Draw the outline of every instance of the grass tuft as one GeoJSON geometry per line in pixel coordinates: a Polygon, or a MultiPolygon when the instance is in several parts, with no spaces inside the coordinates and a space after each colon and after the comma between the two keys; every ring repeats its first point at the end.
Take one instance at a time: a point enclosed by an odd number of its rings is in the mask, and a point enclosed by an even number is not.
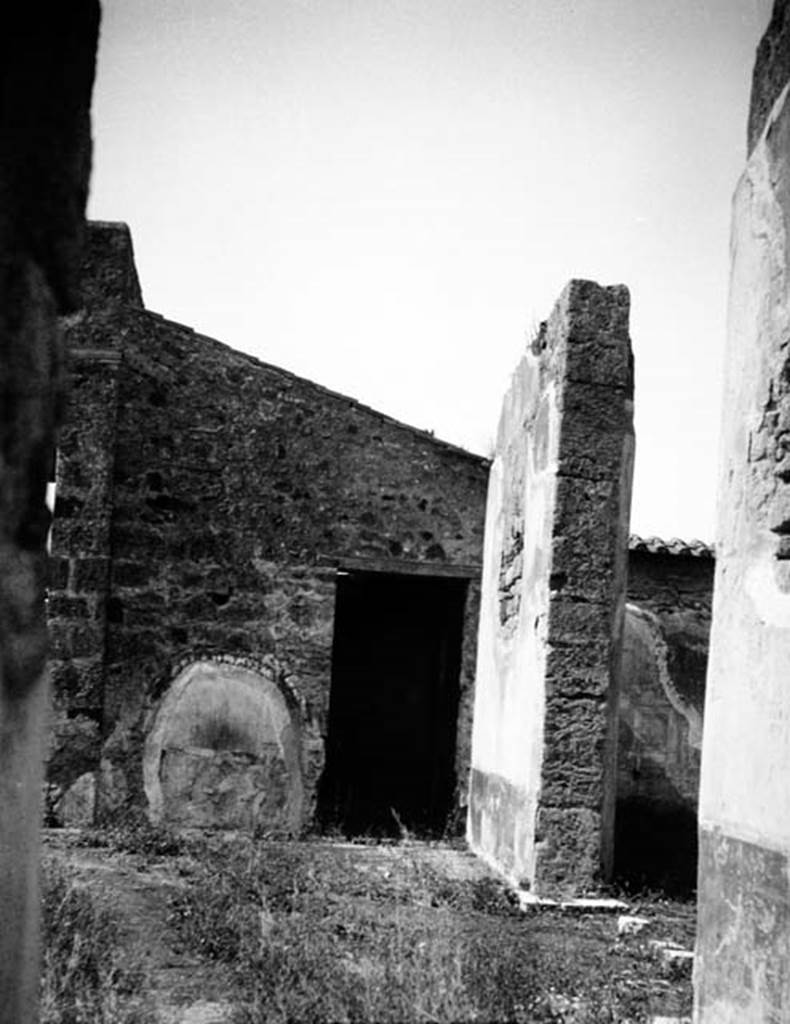
{"type": "Polygon", "coordinates": [[[117,919],[55,862],[45,861],[42,872],[42,963],[40,1024],[154,1024],[156,1017],[144,996],[145,977],[141,966],[131,961],[122,946],[117,919]]]}
{"type": "Polygon", "coordinates": [[[152,824],[144,813],[132,811],[122,818],[112,823],[84,829],[78,845],[93,847],[106,848],[115,852],[132,854],[150,858],[179,856],[188,849],[189,843],[176,831],[164,825],[152,824]]]}

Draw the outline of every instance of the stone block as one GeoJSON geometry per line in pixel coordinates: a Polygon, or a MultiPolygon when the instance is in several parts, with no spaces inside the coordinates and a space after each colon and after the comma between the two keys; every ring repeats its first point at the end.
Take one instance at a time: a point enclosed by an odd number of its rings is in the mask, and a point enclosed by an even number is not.
{"type": "Polygon", "coordinates": [[[548,607],[548,639],[550,643],[576,649],[576,656],[579,665],[587,665],[602,652],[601,644],[606,645],[612,631],[612,624],[616,609],[611,603],[566,598],[560,590],[548,607]]]}
{"type": "Polygon", "coordinates": [[[639,934],[649,927],[651,923],[651,919],[637,915],[621,914],[617,920],[617,933],[619,937],[635,935],[639,934]]]}
{"type": "Polygon", "coordinates": [[[120,813],[128,806],[129,790],[125,774],[121,766],[117,765],[108,757],[103,757],[101,761],[97,786],[96,805],[96,814],[101,819],[111,818],[120,813]]]}
{"type": "Polygon", "coordinates": [[[534,890],[538,892],[560,892],[573,891],[579,893],[596,888],[601,879],[601,815],[593,809],[582,807],[558,808],[540,805],[535,824],[535,842],[538,849],[534,890]]]}
{"type": "Polygon", "coordinates": [[[52,555],[47,559],[47,585],[50,593],[66,589],[68,585],[69,573],[69,559],[65,557],[52,555]]]}
{"type": "Polygon", "coordinates": [[[600,807],[605,795],[603,774],[599,771],[576,767],[562,762],[544,766],[541,783],[543,806],[557,808],[600,807]]]}
{"type": "Polygon", "coordinates": [[[57,813],[61,824],[65,827],[74,827],[83,828],[94,824],[97,787],[95,773],[89,772],[79,776],[62,796],[57,807],[57,813]]]}
{"type": "Polygon", "coordinates": [[[613,585],[617,566],[611,545],[590,544],[589,540],[591,536],[617,530],[618,486],[611,480],[593,480],[559,476],[557,482],[557,504],[563,511],[562,520],[556,522],[552,544],[552,572],[550,588],[569,598],[580,597],[586,600],[606,601],[613,585]]]}
{"type": "Polygon", "coordinates": [[[611,671],[607,661],[609,650],[608,642],[600,641],[589,646],[585,651],[586,657],[580,657],[579,645],[557,642],[551,643],[548,648],[546,667],[546,700],[565,697],[585,696],[605,697],[608,692],[611,681],[611,671]]]}
{"type": "Polygon", "coordinates": [[[134,588],[146,586],[156,572],[153,564],[146,564],[130,560],[113,559],[112,566],[112,581],[114,586],[134,588]]]}
{"type": "Polygon", "coordinates": [[[88,620],[91,616],[91,609],[87,600],[83,597],[74,597],[54,594],[49,597],[47,610],[50,619],[81,620],[88,620]]]}
{"type": "Polygon", "coordinates": [[[103,701],[103,666],[101,656],[97,655],[93,657],[61,660],[54,659],[50,661],[50,675],[55,707],[63,709],[90,709],[101,708],[103,701]]]}
{"type": "Polygon", "coordinates": [[[103,593],[107,587],[109,567],[109,558],[103,557],[79,557],[74,560],[71,577],[71,588],[75,594],[99,592],[103,593]]]}
{"type": "Polygon", "coordinates": [[[544,724],[544,755],[541,783],[541,800],[545,806],[582,807],[601,808],[609,767],[606,754],[607,731],[609,727],[605,704],[588,700],[559,700],[555,698],[547,701],[544,724]]]}
{"type": "Polygon", "coordinates": [[[56,712],[49,736],[49,748],[47,754],[47,778],[63,792],[67,790],[77,778],[95,769],[99,763],[101,751],[101,739],[97,716],[97,709],[93,708],[94,718],[84,714],[75,714],[72,709],[68,709],[71,713],[67,714],[62,711],[56,712]]]}
{"type": "Polygon", "coordinates": [[[77,659],[90,657],[96,655],[101,655],[104,649],[104,630],[100,624],[75,622],[71,625],[68,646],[70,657],[77,659]]]}
{"type": "Polygon", "coordinates": [[[70,627],[68,623],[60,622],[51,622],[49,625],[49,632],[51,656],[56,660],[69,661],[72,655],[70,644],[70,627]]]}

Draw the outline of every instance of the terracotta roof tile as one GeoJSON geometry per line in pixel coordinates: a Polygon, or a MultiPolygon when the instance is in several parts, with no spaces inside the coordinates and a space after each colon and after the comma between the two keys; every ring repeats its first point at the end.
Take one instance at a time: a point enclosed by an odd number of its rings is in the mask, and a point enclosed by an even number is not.
{"type": "Polygon", "coordinates": [[[714,546],[697,539],[686,541],[674,537],[668,540],[653,536],[646,539],[632,533],[629,537],[629,550],[637,552],[646,552],[654,554],[661,554],[678,555],[705,558],[715,558],[714,546]]]}

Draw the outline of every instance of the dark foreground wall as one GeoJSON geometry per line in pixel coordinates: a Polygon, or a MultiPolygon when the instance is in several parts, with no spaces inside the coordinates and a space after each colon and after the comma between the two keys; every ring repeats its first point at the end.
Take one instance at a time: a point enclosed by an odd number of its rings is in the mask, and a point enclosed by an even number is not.
{"type": "MultiPolygon", "coordinates": [[[[447,756],[459,762],[445,816],[463,799],[474,651],[474,633],[487,461],[340,396],[143,309],[125,227],[94,224],[87,272],[94,306],[69,329],[72,423],[59,448],[50,604],[61,742],[53,751],[51,777],[55,802],[100,761],[97,807],[104,814],[144,800],[141,766],[146,742],[173,681],[194,662],[236,664],[273,681],[292,719],[286,731],[271,725],[275,748],[290,729],[298,735],[302,825],[313,819],[326,750],[337,583],[349,576],[457,581],[462,620],[455,641],[454,713],[462,727],[447,756]]],[[[169,756],[172,785],[182,791],[194,766],[196,801],[229,786],[228,774],[247,779],[262,754],[213,729],[212,751],[240,748],[247,759],[223,769],[200,760],[206,742],[182,737],[169,756]]],[[[390,715],[408,719],[408,701],[394,697],[370,728],[374,733],[390,715]]],[[[91,774],[72,795],[78,808],[94,799],[91,774]]],[[[260,714],[273,723],[280,716],[274,698],[260,714]]],[[[246,689],[228,681],[230,705],[246,689]]],[[[278,771],[293,763],[282,746],[278,771]]],[[[421,664],[433,655],[417,644],[421,664]]]]}
{"type": "Polygon", "coordinates": [[[32,2],[5,5],[0,16],[0,378],[0,790],[0,1021],[6,1024],[38,1021],[39,958],[38,954],[39,858],[43,741],[49,695],[46,674],[47,639],[44,597],[48,516],[44,500],[55,440],[55,426],[62,408],[61,343],[56,314],[72,312],[79,304],[78,274],[91,155],[89,115],[99,20],[99,4],[88,0],[59,5],[32,2]]]}

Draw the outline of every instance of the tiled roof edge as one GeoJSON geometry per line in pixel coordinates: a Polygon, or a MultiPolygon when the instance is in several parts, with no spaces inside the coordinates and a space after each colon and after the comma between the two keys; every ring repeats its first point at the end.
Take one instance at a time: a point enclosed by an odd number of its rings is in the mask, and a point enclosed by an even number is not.
{"type": "Polygon", "coordinates": [[[629,537],[628,547],[630,551],[657,554],[688,556],[703,558],[715,558],[715,550],[714,546],[697,539],[686,541],[674,537],[668,540],[653,536],[648,538],[643,538],[632,533],[629,537]]]}

